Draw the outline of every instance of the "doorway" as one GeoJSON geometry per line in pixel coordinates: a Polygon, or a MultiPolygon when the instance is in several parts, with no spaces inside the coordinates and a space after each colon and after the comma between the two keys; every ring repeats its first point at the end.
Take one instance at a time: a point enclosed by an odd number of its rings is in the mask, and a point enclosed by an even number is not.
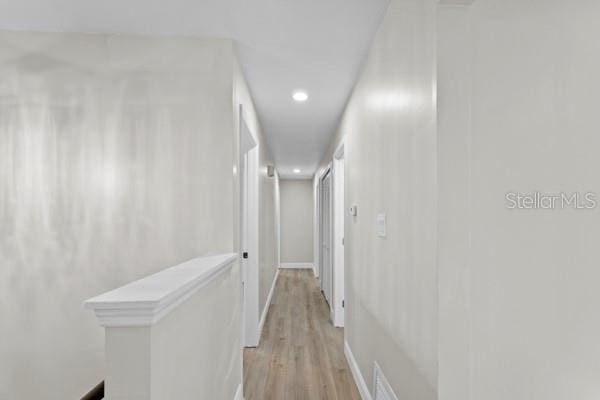
{"type": "Polygon", "coordinates": [[[344,327],[345,311],[345,258],[344,254],[345,242],[345,150],[343,140],[333,154],[333,161],[319,178],[316,188],[317,198],[318,244],[318,275],[320,282],[320,286],[330,310],[330,319],[335,327],[344,327]]]}
{"type": "Polygon", "coordinates": [[[344,256],[345,234],[344,222],[345,214],[345,183],[344,178],[345,170],[344,143],[343,141],[334,153],[333,160],[333,199],[332,203],[333,207],[332,213],[333,221],[332,247],[333,259],[333,314],[332,321],[336,327],[344,327],[344,312],[345,300],[344,292],[345,260],[344,256]]]}
{"type": "Polygon", "coordinates": [[[258,276],[258,239],[259,235],[258,220],[258,173],[259,155],[258,142],[255,135],[249,128],[244,117],[243,107],[239,106],[240,133],[239,140],[240,146],[239,165],[240,219],[239,223],[240,229],[240,247],[239,251],[241,271],[242,291],[242,342],[245,347],[256,347],[259,343],[259,299],[258,276]]]}
{"type": "Polygon", "coordinates": [[[332,294],[333,290],[332,283],[332,277],[333,273],[332,268],[331,239],[332,235],[331,216],[331,169],[328,169],[320,180],[320,236],[321,246],[319,265],[320,286],[330,309],[330,314],[333,309],[332,304],[332,294]]]}

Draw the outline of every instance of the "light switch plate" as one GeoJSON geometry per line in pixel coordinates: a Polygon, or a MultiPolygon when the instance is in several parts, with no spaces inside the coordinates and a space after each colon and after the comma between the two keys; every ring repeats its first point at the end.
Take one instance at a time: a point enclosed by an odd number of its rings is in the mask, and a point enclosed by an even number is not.
{"type": "Polygon", "coordinates": [[[377,215],[376,223],[377,231],[377,235],[380,237],[386,237],[386,214],[382,213],[381,213],[377,215]]]}
{"type": "Polygon", "coordinates": [[[351,216],[357,216],[357,205],[354,205],[349,208],[349,212],[351,216]]]}

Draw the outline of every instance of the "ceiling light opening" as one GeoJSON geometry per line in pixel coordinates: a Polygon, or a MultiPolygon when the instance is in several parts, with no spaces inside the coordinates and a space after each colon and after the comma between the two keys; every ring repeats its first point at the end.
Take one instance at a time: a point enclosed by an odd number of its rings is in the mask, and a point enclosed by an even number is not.
{"type": "Polygon", "coordinates": [[[294,92],[292,96],[295,101],[298,102],[304,102],[308,99],[308,95],[305,91],[299,90],[298,90],[294,92]]]}
{"type": "Polygon", "coordinates": [[[302,171],[298,168],[294,168],[293,171],[295,174],[298,174],[302,171]]]}

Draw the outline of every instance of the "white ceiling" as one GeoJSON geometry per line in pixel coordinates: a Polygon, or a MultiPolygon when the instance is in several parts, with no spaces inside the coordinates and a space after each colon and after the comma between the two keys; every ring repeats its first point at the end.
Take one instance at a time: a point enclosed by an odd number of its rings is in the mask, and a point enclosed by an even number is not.
{"type": "Polygon", "coordinates": [[[252,93],[262,126],[278,170],[282,177],[298,177],[291,172],[295,167],[302,170],[301,176],[307,177],[313,174],[334,132],[367,50],[389,0],[105,0],[93,1],[71,0],[0,0],[0,28],[18,30],[150,34],[157,35],[195,35],[233,38],[238,44],[240,61],[252,93]],[[305,89],[311,97],[304,103],[297,103],[290,97],[295,89],[305,89]]]}

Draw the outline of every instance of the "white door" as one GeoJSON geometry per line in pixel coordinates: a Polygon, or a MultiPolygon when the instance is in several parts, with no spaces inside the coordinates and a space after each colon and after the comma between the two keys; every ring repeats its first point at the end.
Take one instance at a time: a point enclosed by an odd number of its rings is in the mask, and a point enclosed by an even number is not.
{"type": "Polygon", "coordinates": [[[258,267],[258,166],[258,145],[257,141],[244,120],[241,105],[240,107],[240,156],[239,160],[240,202],[240,241],[240,259],[242,282],[242,307],[243,311],[242,336],[243,345],[247,347],[257,347],[260,338],[258,330],[259,322],[258,267]]]}
{"type": "Polygon", "coordinates": [[[240,167],[240,242],[241,256],[242,256],[240,264],[241,266],[242,288],[242,298],[245,299],[245,287],[248,259],[244,257],[249,244],[248,241],[248,153],[246,152],[241,154],[240,167]]]}
{"type": "Polygon", "coordinates": [[[322,180],[321,187],[321,264],[321,288],[324,294],[330,308],[332,303],[332,260],[331,237],[332,233],[331,218],[331,176],[328,171],[322,180]]]}
{"type": "Polygon", "coordinates": [[[332,306],[333,310],[333,316],[332,321],[336,327],[344,327],[344,277],[345,273],[344,256],[344,220],[345,216],[344,185],[344,169],[343,146],[333,160],[332,205],[332,225],[333,229],[332,236],[332,240],[333,278],[333,302],[332,306]]]}

